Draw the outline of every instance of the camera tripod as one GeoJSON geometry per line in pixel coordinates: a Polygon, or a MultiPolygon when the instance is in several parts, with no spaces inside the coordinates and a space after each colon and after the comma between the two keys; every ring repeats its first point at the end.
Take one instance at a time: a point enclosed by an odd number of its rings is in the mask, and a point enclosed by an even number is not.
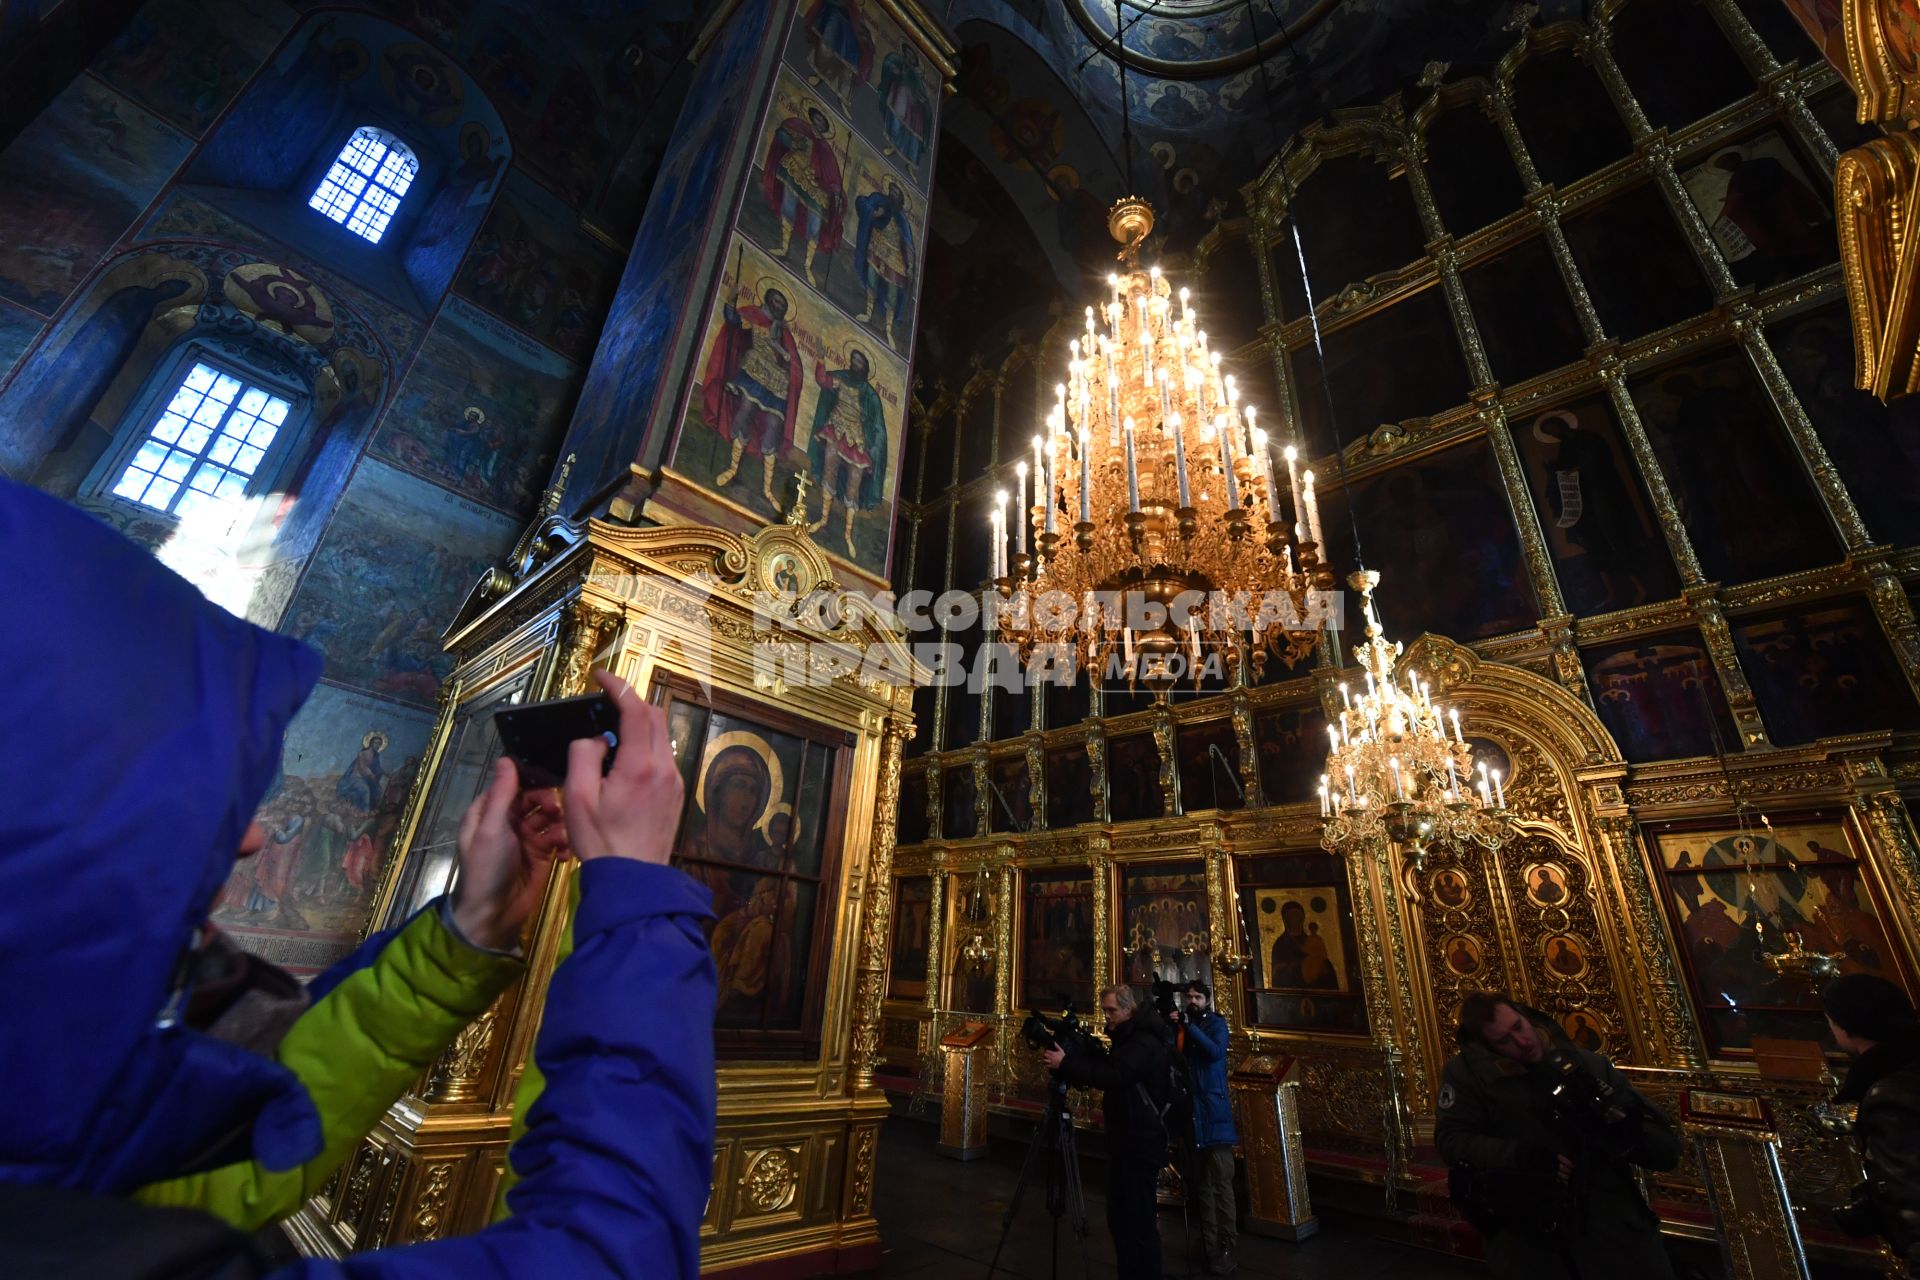
{"type": "Polygon", "coordinates": [[[1017,1215],[1036,1162],[1043,1163],[1047,1209],[1052,1219],[1051,1276],[1059,1276],[1058,1233],[1062,1216],[1067,1215],[1080,1243],[1084,1276],[1092,1276],[1088,1254],[1088,1223],[1072,1115],[1067,1106],[1067,1085],[1055,1074],[1049,1081],[1049,1099],[1043,1120],[1035,1132],[1003,1218],[1001,1230],[988,1273],[989,1280],[996,1274],[999,1259],[1017,1215]]]}

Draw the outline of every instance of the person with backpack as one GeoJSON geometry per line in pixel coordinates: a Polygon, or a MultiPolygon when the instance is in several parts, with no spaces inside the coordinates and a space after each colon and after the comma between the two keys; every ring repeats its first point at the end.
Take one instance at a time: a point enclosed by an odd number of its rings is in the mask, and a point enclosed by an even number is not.
{"type": "Polygon", "coordinates": [[[1055,1046],[1042,1053],[1046,1065],[1070,1085],[1101,1087],[1108,1152],[1107,1214],[1120,1280],[1160,1280],[1162,1255],[1156,1204],[1157,1180],[1168,1154],[1167,1110],[1171,1102],[1172,1035],[1165,1020],[1152,1007],[1138,1005],[1133,987],[1117,984],[1101,989],[1100,1002],[1112,1048],[1106,1050],[1090,1039],[1070,1054],[1055,1046]]]}
{"type": "Polygon", "coordinates": [[[1237,1139],[1227,1081],[1227,1054],[1229,1031],[1225,1018],[1211,1008],[1208,984],[1196,979],[1186,984],[1187,1009],[1177,1016],[1190,1100],[1192,1158],[1189,1179],[1209,1274],[1230,1275],[1236,1271],[1237,1222],[1234,1149],[1237,1139]]]}

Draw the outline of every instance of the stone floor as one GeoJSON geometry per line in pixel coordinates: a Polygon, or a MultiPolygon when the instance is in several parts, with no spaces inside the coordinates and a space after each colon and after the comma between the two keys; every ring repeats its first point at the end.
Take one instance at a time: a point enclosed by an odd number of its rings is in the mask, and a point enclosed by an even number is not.
{"type": "MultiPolygon", "coordinates": [[[[1008,1203],[1020,1174],[1024,1146],[997,1142],[990,1157],[963,1164],[937,1154],[932,1125],[895,1117],[883,1129],[875,1207],[884,1240],[879,1277],[918,1280],[982,1280],[995,1253],[1008,1203]]],[[[1324,1227],[1320,1233],[1299,1245],[1242,1234],[1238,1276],[1251,1280],[1285,1276],[1289,1280],[1442,1280],[1486,1276],[1481,1265],[1383,1241],[1356,1231],[1324,1227]]],[[[1114,1254],[1106,1229],[1101,1162],[1084,1158],[1090,1269],[1083,1271],[1079,1247],[1067,1220],[1060,1220],[1057,1272],[1051,1264],[1050,1241],[1054,1223],[1046,1208],[1043,1186],[1030,1184],[1008,1236],[996,1275],[1028,1280],[1114,1276],[1114,1254]]],[[[1160,1218],[1165,1278],[1205,1275],[1185,1260],[1182,1217],[1177,1209],[1164,1209],[1160,1218]]]]}

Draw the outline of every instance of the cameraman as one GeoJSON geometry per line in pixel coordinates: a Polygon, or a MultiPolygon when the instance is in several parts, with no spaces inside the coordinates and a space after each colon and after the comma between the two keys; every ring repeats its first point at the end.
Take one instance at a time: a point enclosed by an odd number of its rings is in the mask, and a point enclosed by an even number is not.
{"type": "Polygon", "coordinates": [[[1187,1010],[1176,1014],[1176,1025],[1185,1027],[1181,1047],[1186,1061],[1191,1095],[1193,1160],[1191,1182],[1209,1274],[1228,1275],[1236,1271],[1237,1217],[1234,1187],[1234,1146],[1237,1140],[1227,1082],[1227,1054],[1229,1031],[1226,1020],[1211,1009],[1208,984],[1196,979],[1186,985],[1187,1010]]]}
{"type": "Polygon", "coordinates": [[[1473,993],[1463,1003],[1457,1037],[1463,1049],[1445,1065],[1434,1141],[1450,1170],[1455,1203],[1483,1234],[1491,1273],[1514,1280],[1672,1280],[1673,1274],[1654,1215],[1639,1194],[1631,1166],[1667,1171],[1678,1165],[1681,1143],[1664,1117],[1622,1078],[1606,1059],[1575,1047],[1549,1019],[1502,994],[1473,993]]]}
{"type": "Polygon", "coordinates": [[[1108,1148],[1107,1218],[1115,1249],[1119,1280],[1159,1280],[1162,1248],[1157,1223],[1156,1185],[1159,1172],[1167,1159],[1168,1136],[1165,1123],[1172,1037],[1166,1023],[1153,1008],[1137,1006],[1134,990],[1128,985],[1103,987],[1099,997],[1111,1046],[1109,1051],[1090,1040],[1076,1041],[1071,1055],[1056,1045],[1041,1054],[1046,1065],[1070,1085],[1101,1086],[1108,1148]]]}

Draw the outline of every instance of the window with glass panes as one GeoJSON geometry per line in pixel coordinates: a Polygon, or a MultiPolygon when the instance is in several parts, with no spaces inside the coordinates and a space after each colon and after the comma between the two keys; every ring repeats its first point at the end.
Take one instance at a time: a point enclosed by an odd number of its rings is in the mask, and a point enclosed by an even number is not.
{"type": "Polygon", "coordinates": [[[361,127],[354,132],[309,200],[309,206],[372,243],[379,243],[417,174],[419,164],[413,152],[392,134],[372,127],[361,127]]]}
{"type": "Polygon", "coordinates": [[[196,360],[159,414],[112,489],[115,494],[163,512],[186,516],[211,504],[238,504],[290,413],[290,401],[227,371],[196,360]]]}

